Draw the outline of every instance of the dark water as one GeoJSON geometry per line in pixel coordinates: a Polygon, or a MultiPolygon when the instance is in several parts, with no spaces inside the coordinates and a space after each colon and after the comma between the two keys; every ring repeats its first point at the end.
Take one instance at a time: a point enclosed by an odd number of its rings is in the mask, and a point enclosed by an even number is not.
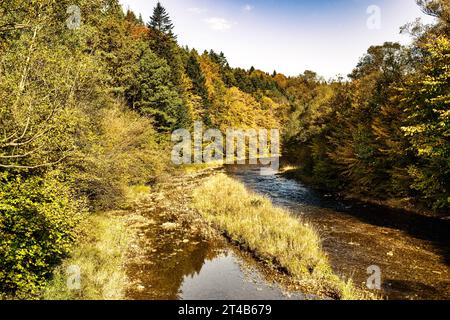
{"type": "Polygon", "coordinates": [[[323,195],[296,181],[279,176],[261,176],[258,166],[228,166],[227,171],[229,175],[243,182],[249,188],[270,198],[276,204],[287,208],[315,226],[323,241],[323,246],[335,271],[343,277],[351,277],[358,286],[364,287],[369,276],[367,268],[371,266],[381,267],[382,277],[382,287],[381,294],[391,299],[450,299],[450,226],[449,221],[378,207],[335,200],[331,195],[323,195]]]}

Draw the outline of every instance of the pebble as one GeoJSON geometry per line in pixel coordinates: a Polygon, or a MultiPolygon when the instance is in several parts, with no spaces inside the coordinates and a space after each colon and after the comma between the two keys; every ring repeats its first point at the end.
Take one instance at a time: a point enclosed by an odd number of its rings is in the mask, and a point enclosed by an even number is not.
{"type": "Polygon", "coordinates": [[[165,223],[161,225],[162,229],[167,230],[173,230],[177,228],[178,226],[179,225],[175,223],[171,223],[167,222],[169,223],[165,223]]]}

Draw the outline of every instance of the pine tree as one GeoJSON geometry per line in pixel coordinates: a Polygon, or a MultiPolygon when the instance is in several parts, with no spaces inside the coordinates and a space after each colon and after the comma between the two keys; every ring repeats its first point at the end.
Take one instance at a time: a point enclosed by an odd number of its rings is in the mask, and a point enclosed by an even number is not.
{"type": "Polygon", "coordinates": [[[129,9],[128,8],[125,18],[125,20],[132,23],[136,24],[138,21],[138,20],[134,12],[129,9]]]}
{"type": "Polygon", "coordinates": [[[150,37],[150,46],[151,50],[166,61],[171,69],[171,82],[177,87],[182,87],[182,80],[184,69],[181,52],[181,50],[177,43],[176,38],[172,31],[174,27],[168,13],[159,1],[154,9],[154,12],[150,22],[148,24],[150,37]]]}
{"type": "Polygon", "coordinates": [[[165,60],[160,58],[150,50],[147,50],[142,53],[139,63],[139,69],[129,89],[126,93],[127,100],[131,102],[133,108],[143,115],[148,116],[153,118],[158,129],[162,131],[169,131],[173,129],[177,126],[177,118],[183,111],[183,103],[176,88],[170,80],[171,69],[165,60]]]}
{"type": "Polygon", "coordinates": [[[161,4],[159,1],[154,9],[154,11],[151,20],[148,24],[148,27],[159,32],[172,36],[173,36],[173,31],[174,27],[169,15],[166,10],[161,4]]]}
{"type": "Polygon", "coordinates": [[[198,61],[198,56],[197,51],[193,50],[189,57],[187,64],[186,71],[188,75],[192,81],[195,94],[196,94],[206,100],[208,95],[205,83],[206,82],[205,77],[201,69],[200,64],[198,61]]]}

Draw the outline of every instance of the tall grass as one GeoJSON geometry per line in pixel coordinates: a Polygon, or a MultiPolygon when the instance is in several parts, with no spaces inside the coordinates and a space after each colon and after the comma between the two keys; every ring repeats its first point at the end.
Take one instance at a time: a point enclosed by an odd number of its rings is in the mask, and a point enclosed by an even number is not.
{"type": "Polygon", "coordinates": [[[368,298],[369,296],[354,288],[351,282],[346,283],[334,274],[326,256],[321,247],[321,242],[317,232],[298,217],[292,216],[288,211],[273,206],[270,200],[250,192],[240,183],[224,175],[220,174],[210,179],[194,191],[193,206],[211,223],[225,234],[234,242],[245,248],[258,258],[284,271],[295,279],[307,284],[313,290],[318,291],[329,297],[340,299],[351,299],[368,298]]]}

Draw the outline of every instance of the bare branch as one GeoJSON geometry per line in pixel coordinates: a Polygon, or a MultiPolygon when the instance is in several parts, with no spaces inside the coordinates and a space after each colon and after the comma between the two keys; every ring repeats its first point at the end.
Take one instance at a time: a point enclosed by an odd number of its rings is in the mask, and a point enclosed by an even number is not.
{"type": "Polygon", "coordinates": [[[4,145],[0,147],[14,147],[23,146],[32,142],[41,137],[45,134],[51,130],[50,129],[46,130],[45,130],[39,133],[38,133],[29,139],[23,142],[11,142],[3,144],[4,145]]]}
{"type": "Polygon", "coordinates": [[[28,129],[30,122],[30,117],[28,117],[27,120],[26,124],[21,136],[16,139],[11,142],[14,143],[24,138],[28,129]]]}
{"type": "MultiPolygon", "coordinates": [[[[22,135],[22,136],[10,142],[4,142],[0,144],[0,148],[9,147],[16,147],[23,146],[32,142],[36,140],[44,135],[49,132],[53,128],[48,128],[36,134],[26,141],[20,142],[19,141],[24,138],[26,133],[28,130],[30,119],[30,117],[28,117],[26,126],[22,135]]],[[[54,108],[53,108],[51,112],[44,121],[41,122],[45,123],[48,123],[54,116],[55,115],[58,108],[56,107],[54,108]]],[[[11,137],[13,137],[18,134],[15,134],[11,137]]]]}
{"type": "Polygon", "coordinates": [[[4,143],[14,138],[17,134],[17,132],[16,132],[11,135],[7,137],[6,134],[6,130],[4,136],[6,137],[0,142],[4,143]]]}
{"type": "Polygon", "coordinates": [[[25,154],[15,155],[9,155],[3,156],[5,155],[0,155],[0,159],[8,159],[19,158],[23,158],[28,156],[38,151],[44,147],[42,146],[40,146],[40,147],[28,152],[24,153],[25,154]]]}

